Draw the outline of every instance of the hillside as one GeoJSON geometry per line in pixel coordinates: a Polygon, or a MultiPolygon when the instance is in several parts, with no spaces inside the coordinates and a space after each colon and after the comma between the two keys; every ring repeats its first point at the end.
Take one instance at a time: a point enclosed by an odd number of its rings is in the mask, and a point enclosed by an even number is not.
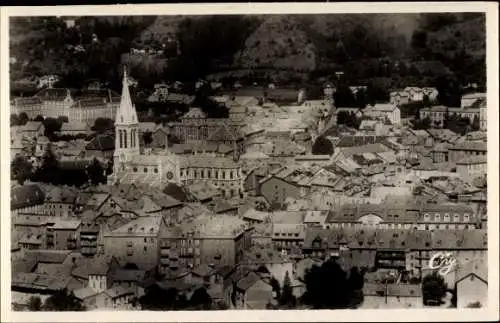
{"type": "Polygon", "coordinates": [[[459,83],[485,81],[485,17],[478,14],[346,14],[342,15],[298,15],[278,16],[270,15],[206,16],[83,17],[78,19],[79,28],[66,29],[63,21],[57,18],[16,18],[11,24],[10,36],[11,54],[22,63],[12,66],[13,78],[34,74],[62,74],[63,80],[75,84],[87,78],[109,80],[119,86],[119,64],[132,62],[132,75],[142,83],[150,84],[163,79],[188,81],[209,75],[229,75],[246,76],[258,72],[260,78],[269,79],[273,77],[304,79],[306,73],[311,81],[324,77],[331,78],[335,71],[343,70],[346,78],[354,82],[367,82],[374,79],[387,78],[395,80],[391,86],[408,84],[425,78],[425,83],[434,84],[437,78],[452,77],[459,83]],[[165,43],[175,43],[176,51],[145,59],[128,55],[131,48],[165,48],[165,43]],[[68,52],[67,47],[83,45],[84,51],[78,53],[68,52]],[[99,41],[93,43],[92,36],[95,32],[99,41]]]}
{"type": "Polygon", "coordinates": [[[265,18],[258,28],[247,38],[244,44],[244,48],[237,52],[234,59],[234,66],[241,68],[268,68],[287,69],[299,71],[313,71],[316,67],[316,48],[312,41],[305,31],[301,28],[301,24],[292,16],[271,16],[265,18]]]}

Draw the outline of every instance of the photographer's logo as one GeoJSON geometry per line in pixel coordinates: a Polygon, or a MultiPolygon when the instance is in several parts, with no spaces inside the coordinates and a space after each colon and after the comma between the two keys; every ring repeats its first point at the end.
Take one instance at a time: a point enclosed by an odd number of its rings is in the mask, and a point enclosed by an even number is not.
{"type": "Polygon", "coordinates": [[[436,269],[438,273],[444,276],[451,272],[456,266],[457,262],[457,261],[451,252],[438,252],[431,257],[428,268],[432,269],[436,269]]]}

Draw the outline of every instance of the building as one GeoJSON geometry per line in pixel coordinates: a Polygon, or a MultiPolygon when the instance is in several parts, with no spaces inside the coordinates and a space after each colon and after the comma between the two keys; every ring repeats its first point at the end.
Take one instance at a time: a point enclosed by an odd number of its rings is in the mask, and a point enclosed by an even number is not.
{"type": "Polygon", "coordinates": [[[475,156],[479,156],[481,155],[486,156],[487,152],[487,143],[483,141],[474,142],[472,141],[465,141],[461,142],[458,142],[453,145],[449,146],[448,150],[449,150],[449,161],[455,163],[467,157],[475,156]]]}
{"type": "Polygon", "coordinates": [[[437,127],[443,127],[444,123],[444,121],[448,113],[448,107],[442,106],[433,106],[431,107],[427,107],[420,110],[420,118],[422,119],[429,118],[431,121],[431,125],[437,127]]]}
{"type": "Polygon", "coordinates": [[[160,251],[158,239],[159,239],[159,233],[164,223],[161,216],[146,216],[135,219],[112,231],[103,233],[104,247],[104,254],[116,257],[120,263],[129,263],[134,264],[140,269],[150,270],[159,264],[160,251]]]}
{"type": "Polygon", "coordinates": [[[73,121],[71,122],[66,122],[61,125],[61,128],[59,132],[62,135],[70,135],[74,136],[79,135],[88,135],[90,131],[88,124],[84,122],[73,121]]]}
{"type": "Polygon", "coordinates": [[[396,308],[403,309],[422,308],[423,306],[422,290],[420,285],[416,284],[386,284],[388,285],[377,283],[365,283],[363,287],[363,302],[360,308],[363,309],[385,309],[383,308],[392,309],[396,308]]]}
{"type": "Polygon", "coordinates": [[[40,98],[34,97],[22,97],[13,99],[10,107],[11,114],[16,114],[18,115],[25,112],[29,119],[33,119],[40,115],[41,115],[42,101],[40,98]]]}
{"type": "Polygon", "coordinates": [[[461,108],[466,108],[470,107],[476,102],[479,100],[485,100],[486,98],[486,93],[470,93],[462,96],[461,101],[461,108]]]}
{"type": "Polygon", "coordinates": [[[457,270],[456,277],[457,308],[487,307],[488,301],[488,284],[487,265],[487,261],[475,260],[477,261],[472,261],[457,270]]]}
{"type": "Polygon", "coordinates": [[[44,133],[44,127],[43,122],[39,121],[28,121],[24,126],[20,126],[17,131],[18,135],[22,138],[35,139],[39,136],[42,136],[44,133]]]}
{"type": "Polygon", "coordinates": [[[21,213],[40,214],[44,214],[45,192],[36,184],[24,184],[26,185],[19,186],[12,188],[10,193],[11,199],[11,215],[15,216],[16,215],[21,213]]]}
{"type": "Polygon", "coordinates": [[[74,220],[56,219],[53,224],[47,226],[47,249],[64,250],[80,250],[80,238],[81,220],[74,220]]]}
{"type": "Polygon", "coordinates": [[[45,212],[46,214],[58,217],[67,217],[73,214],[74,210],[75,210],[77,194],[74,189],[67,187],[55,187],[46,194],[45,200],[45,212]]]}
{"type": "Polygon", "coordinates": [[[105,134],[97,134],[85,147],[85,156],[89,158],[94,158],[112,160],[115,148],[115,137],[105,134]]]}
{"type": "MultiPolygon", "coordinates": [[[[78,93],[75,98],[69,89],[57,88],[48,88],[42,90],[34,95],[32,99],[41,101],[41,105],[33,105],[28,108],[31,114],[54,118],[61,116],[66,116],[70,122],[84,122],[92,124],[98,118],[113,118],[116,113],[117,105],[117,94],[109,90],[86,90],[78,93]],[[39,109],[36,113],[34,109],[39,107],[39,109]]],[[[17,108],[21,112],[22,107],[17,108]]]]}
{"type": "Polygon", "coordinates": [[[473,156],[466,157],[456,162],[456,172],[461,176],[459,177],[469,182],[471,182],[475,179],[479,177],[481,178],[487,174],[487,155],[477,155],[473,156]]]}
{"type": "MultiPolygon", "coordinates": [[[[122,96],[115,123],[116,132],[115,139],[114,164],[114,172],[107,180],[111,183],[142,183],[154,186],[160,186],[167,183],[188,184],[197,181],[207,182],[218,188],[227,197],[236,197],[242,194],[243,177],[240,166],[237,162],[238,149],[234,159],[206,154],[183,156],[176,155],[170,151],[168,146],[162,151],[153,153],[151,149],[145,149],[141,154],[139,135],[139,125],[136,111],[131,101],[127,80],[127,75],[125,71],[124,78],[122,96]]],[[[235,141],[225,136],[227,135],[234,139],[234,133],[229,125],[215,122],[218,126],[216,131],[208,135],[208,128],[204,126],[202,132],[198,133],[198,126],[193,128],[196,133],[184,132],[194,125],[186,121],[193,120],[199,121],[205,124],[201,110],[192,110],[184,118],[179,129],[183,129],[183,134],[173,131],[176,136],[183,135],[185,140],[212,142],[224,142],[228,145],[234,147],[235,141]]],[[[213,120],[207,121],[206,125],[213,124],[213,120]]]]}
{"type": "Polygon", "coordinates": [[[401,118],[400,109],[396,105],[392,104],[376,104],[372,106],[367,106],[363,111],[363,115],[372,118],[376,119],[389,120],[393,125],[397,125],[401,124],[401,118]]]}
{"type": "Polygon", "coordinates": [[[394,105],[399,106],[407,104],[411,101],[410,100],[409,94],[403,91],[395,91],[390,93],[390,103],[394,105]]]}
{"type": "Polygon", "coordinates": [[[179,226],[164,227],[160,235],[161,261],[160,263],[163,270],[185,266],[195,267],[203,264],[219,266],[226,265],[234,265],[242,258],[244,251],[251,247],[251,235],[253,228],[244,221],[236,217],[224,214],[215,215],[203,214],[198,217],[179,226]]]}

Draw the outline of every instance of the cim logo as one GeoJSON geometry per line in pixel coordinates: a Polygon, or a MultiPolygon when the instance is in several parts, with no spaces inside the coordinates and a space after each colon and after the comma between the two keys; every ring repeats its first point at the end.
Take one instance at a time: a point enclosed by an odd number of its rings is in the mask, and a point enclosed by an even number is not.
{"type": "Polygon", "coordinates": [[[452,253],[448,252],[439,252],[435,254],[434,254],[429,261],[429,263],[428,268],[437,270],[438,273],[444,276],[451,272],[452,270],[456,268],[457,262],[456,258],[454,257],[452,253]]]}

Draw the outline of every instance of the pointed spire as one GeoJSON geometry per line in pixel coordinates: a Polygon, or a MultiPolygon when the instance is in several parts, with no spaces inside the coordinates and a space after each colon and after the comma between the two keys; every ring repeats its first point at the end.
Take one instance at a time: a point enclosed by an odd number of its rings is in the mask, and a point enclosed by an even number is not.
{"type": "Polygon", "coordinates": [[[138,122],[137,115],[135,108],[132,103],[128,85],[128,80],[126,67],[124,67],[123,78],[123,82],[121,98],[120,104],[117,113],[115,122],[118,124],[135,124],[138,122]]]}

